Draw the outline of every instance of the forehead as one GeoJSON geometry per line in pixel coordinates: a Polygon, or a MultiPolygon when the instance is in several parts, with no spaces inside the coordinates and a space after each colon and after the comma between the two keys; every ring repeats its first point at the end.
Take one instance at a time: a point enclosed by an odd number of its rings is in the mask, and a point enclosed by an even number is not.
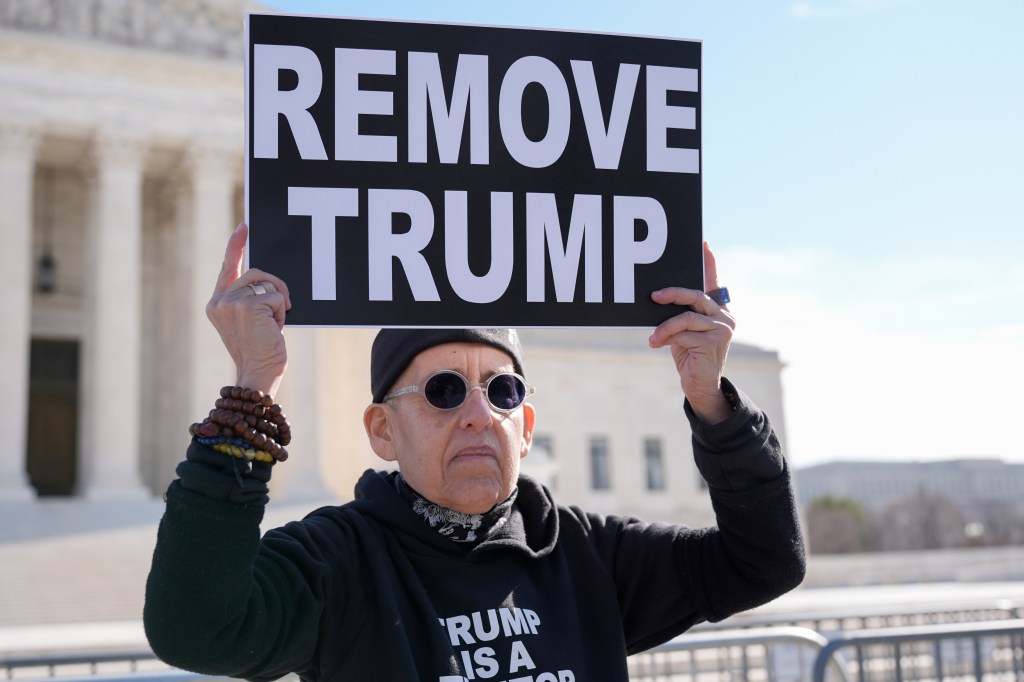
{"type": "Polygon", "coordinates": [[[514,371],[514,362],[511,356],[502,350],[486,344],[472,343],[447,343],[431,347],[419,353],[412,361],[404,374],[422,375],[445,369],[454,369],[464,373],[477,371],[482,375],[489,375],[499,371],[514,371]]]}

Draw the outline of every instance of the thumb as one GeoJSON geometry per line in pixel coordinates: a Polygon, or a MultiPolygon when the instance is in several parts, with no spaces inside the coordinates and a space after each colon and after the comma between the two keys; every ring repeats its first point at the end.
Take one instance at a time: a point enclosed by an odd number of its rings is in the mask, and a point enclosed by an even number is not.
{"type": "Polygon", "coordinates": [[[716,259],[708,242],[704,240],[703,247],[704,269],[704,291],[708,292],[713,290],[719,288],[716,259]]]}
{"type": "Polygon", "coordinates": [[[235,281],[240,277],[246,241],[248,234],[248,227],[242,222],[235,230],[230,237],[227,244],[221,269],[218,275],[215,287],[215,293],[223,292],[235,281]]]}

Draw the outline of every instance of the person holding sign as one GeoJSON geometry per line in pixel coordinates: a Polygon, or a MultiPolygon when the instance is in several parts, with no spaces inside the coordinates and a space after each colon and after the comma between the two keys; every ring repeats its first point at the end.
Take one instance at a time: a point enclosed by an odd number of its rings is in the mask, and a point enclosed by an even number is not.
{"type": "MultiPolygon", "coordinates": [[[[144,622],[153,651],[170,664],[206,674],[269,680],[294,671],[304,680],[588,682],[628,680],[626,656],[663,643],[702,621],[715,621],[766,602],[800,584],[806,562],[787,465],[768,418],[722,375],[734,323],[726,307],[701,291],[669,287],[651,294],[664,307],[689,306],[654,329],[649,346],[670,348],[686,400],[696,461],[710,488],[718,527],[697,529],[596,514],[557,505],[548,490],[519,473],[519,461],[528,454],[537,413],[527,400],[532,392],[518,334],[510,329],[383,329],[375,339],[371,360],[372,400],[363,417],[371,447],[382,459],[399,464],[396,472],[367,471],[356,486],[355,499],[259,535],[273,465],[286,457],[291,431],[273,397],[288,364],[282,329],[290,295],[285,281],[256,269],[240,273],[247,230],[243,225],[231,237],[208,313],[237,366],[238,386],[225,389],[206,421],[192,426],[193,440],[167,495],[147,589],[144,622]]],[[[707,290],[717,289],[716,260],[705,248],[707,290]]]]}

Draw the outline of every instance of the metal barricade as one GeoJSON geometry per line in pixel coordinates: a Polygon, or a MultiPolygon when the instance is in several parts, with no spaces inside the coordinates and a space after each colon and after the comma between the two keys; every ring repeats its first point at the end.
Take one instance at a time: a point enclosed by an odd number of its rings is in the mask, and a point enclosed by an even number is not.
{"type": "Polygon", "coordinates": [[[831,633],[872,628],[914,626],[947,623],[963,623],[1007,619],[1024,618],[1024,600],[1002,598],[998,599],[935,602],[912,606],[876,605],[864,607],[850,607],[839,609],[808,610],[803,612],[773,613],[744,612],[717,623],[700,623],[692,631],[703,631],[784,625],[808,628],[827,636],[831,633]]]}
{"type": "Polygon", "coordinates": [[[1013,682],[1024,682],[1024,618],[997,621],[874,629],[869,629],[833,635],[820,651],[814,664],[813,682],[825,682],[828,669],[837,659],[841,650],[853,649],[853,654],[845,657],[848,673],[858,682],[889,681],[894,682],[962,680],[1013,682]]]}
{"type": "MultiPolygon", "coordinates": [[[[865,629],[823,634],[807,628],[790,626],[757,627],[729,630],[695,630],[651,650],[629,657],[628,666],[632,682],[904,682],[927,681],[1024,682],[1024,618],[989,621],[865,629]]],[[[0,656],[0,671],[6,680],[59,680],[63,682],[191,682],[195,680],[226,680],[182,671],[161,664],[149,650],[0,656]]]]}
{"type": "Polygon", "coordinates": [[[6,680],[62,677],[62,680],[77,676],[95,680],[102,676],[115,675],[128,675],[134,677],[141,674],[146,667],[159,668],[161,673],[173,670],[158,660],[153,652],[147,648],[128,651],[99,651],[70,653],[18,654],[0,656],[0,667],[6,680]]]}
{"type": "MultiPolygon", "coordinates": [[[[692,682],[708,680],[765,680],[769,682],[797,682],[809,679],[812,665],[818,653],[829,642],[826,638],[811,630],[799,627],[780,626],[774,627],[691,632],[651,650],[629,657],[629,673],[631,682],[692,682]]],[[[835,658],[833,665],[838,680],[849,682],[841,658],[835,658]]]]}

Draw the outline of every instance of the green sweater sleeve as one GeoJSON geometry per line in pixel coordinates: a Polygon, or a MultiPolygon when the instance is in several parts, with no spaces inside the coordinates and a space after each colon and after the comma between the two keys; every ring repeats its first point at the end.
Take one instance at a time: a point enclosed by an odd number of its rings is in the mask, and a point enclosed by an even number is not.
{"type": "Polygon", "coordinates": [[[144,626],[151,646],[159,658],[177,667],[201,673],[245,677],[276,678],[292,670],[308,669],[315,654],[321,597],[318,592],[325,566],[310,555],[300,539],[284,539],[272,544],[261,543],[259,527],[265,508],[234,504],[195,493],[176,480],[166,493],[167,507],[159,527],[156,547],[146,588],[144,626]]]}

